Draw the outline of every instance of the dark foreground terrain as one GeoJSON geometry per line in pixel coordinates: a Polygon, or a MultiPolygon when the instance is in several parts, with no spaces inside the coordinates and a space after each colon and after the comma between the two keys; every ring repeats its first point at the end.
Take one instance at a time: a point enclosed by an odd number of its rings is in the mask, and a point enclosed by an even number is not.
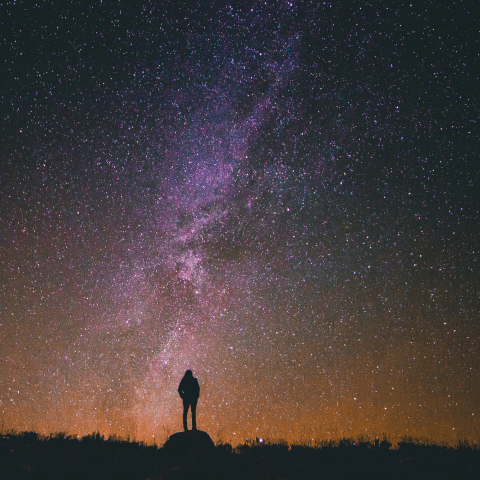
{"type": "Polygon", "coordinates": [[[0,478],[5,480],[16,479],[116,479],[142,480],[181,479],[245,479],[249,480],[264,479],[372,479],[480,479],[480,449],[463,444],[453,448],[410,441],[401,442],[395,450],[385,441],[376,446],[370,443],[347,440],[325,443],[319,447],[293,446],[257,441],[249,442],[232,450],[230,445],[219,445],[207,453],[194,451],[176,451],[113,439],[105,440],[97,433],[79,440],[67,437],[61,434],[41,439],[34,433],[0,434],[0,478]]]}

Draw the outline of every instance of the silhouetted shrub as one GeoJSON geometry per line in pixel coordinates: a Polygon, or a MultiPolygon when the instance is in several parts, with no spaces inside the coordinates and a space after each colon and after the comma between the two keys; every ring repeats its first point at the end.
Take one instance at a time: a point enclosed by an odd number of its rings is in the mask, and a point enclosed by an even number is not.
{"type": "Polygon", "coordinates": [[[393,445],[392,444],[388,439],[386,435],[385,433],[381,442],[380,441],[379,447],[385,449],[391,449],[389,448],[393,445]]]}
{"type": "Polygon", "coordinates": [[[55,433],[51,433],[49,437],[45,438],[50,442],[64,442],[69,441],[67,442],[74,441],[78,441],[76,437],[65,432],[59,432],[55,433]]]}
{"type": "Polygon", "coordinates": [[[282,440],[273,443],[266,439],[259,439],[258,437],[253,440],[247,439],[244,445],[238,445],[235,449],[236,453],[251,454],[257,454],[262,455],[276,453],[287,452],[290,448],[288,443],[282,440]]]}
{"type": "Polygon", "coordinates": [[[356,440],[355,444],[357,447],[363,450],[368,450],[372,448],[374,446],[373,445],[369,439],[363,436],[361,436],[356,440]]]}
{"type": "Polygon", "coordinates": [[[105,441],[104,435],[99,433],[100,432],[93,432],[93,433],[83,436],[82,435],[81,441],[84,442],[101,442],[105,441]]]}
{"type": "Polygon", "coordinates": [[[340,448],[355,446],[355,443],[353,439],[349,438],[344,438],[340,439],[337,446],[340,448]]]}
{"type": "Polygon", "coordinates": [[[233,448],[231,444],[229,443],[223,443],[223,442],[216,445],[216,447],[217,451],[221,453],[230,454],[232,454],[233,450],[233,448]]]}
{"type": "Polygon", "coordinates": [[[475,450],[479,449],[479,446],[475,444],[469,444],[469,442],[468,441],[464,439],[460,439],[457,444],[456,447],[457,450],[475,450]]]}
{"type": "Polygon", "coordinates": [[[36,432],[21,432],[16,435],[16,437],[17,441],[23,443],[34,443],[40,440],[40,435],[36,432]]]}

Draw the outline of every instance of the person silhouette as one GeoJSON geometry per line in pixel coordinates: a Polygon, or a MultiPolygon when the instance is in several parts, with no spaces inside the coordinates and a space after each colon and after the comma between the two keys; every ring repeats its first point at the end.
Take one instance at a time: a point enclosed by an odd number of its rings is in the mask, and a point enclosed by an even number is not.
{"type": "Polygon", "coordinates": [[[192,430],[196,430],[196,407],[200,392],[199,384],[197,380],[193,375],[192,370],[186,370],[185,374],[180,383],[178,389],[179,394],[183,401],[183,405],[184,409],[183,414],[183,422],[184,430],[188,432],[187,418],[189,406],[191,407],[192,419],[192,430]]]}

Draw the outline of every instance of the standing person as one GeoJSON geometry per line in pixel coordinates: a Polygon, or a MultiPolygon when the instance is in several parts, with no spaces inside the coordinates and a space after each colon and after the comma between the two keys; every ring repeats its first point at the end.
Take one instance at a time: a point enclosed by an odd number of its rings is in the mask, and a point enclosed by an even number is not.
{"type": "Polygon", "coordinates": [[[193,375],[192,370],[187,370],[179,385],[178,390],[179,394],[183,401],[183,405],[184,409],[183,414],[183,420],[184,430],[188,432],[187,418],[189,406],[191,407],[192,419],[192,430],[196,430],[196,407],[200,392],[199,384],[197,380],[193,375]]]}

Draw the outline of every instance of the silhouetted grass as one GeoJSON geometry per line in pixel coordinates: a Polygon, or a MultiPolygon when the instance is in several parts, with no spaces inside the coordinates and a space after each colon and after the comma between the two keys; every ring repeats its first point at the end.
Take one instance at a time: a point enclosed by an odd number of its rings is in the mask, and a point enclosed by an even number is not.
{"type": "Polygon", "coordinates": [[[293,479],[345,478],[434,479],[458,478],[463,479],[480,479],[480,448],[461,440],[455,448],[444,445],[438,445],[425,439],[404,438],[394,448],[386,436],[372,440],[365,438],[353,439],[319,440],[309,445],[290,445],[285,441],[271,441],[257,438],[233,447],[227,443],[219,443],[211,456],[198,457],[194,460],[180,460],[166,454],[164,449],[111,436],[107,438],[97,432],[84,436],[80,439],[65,432],[42,436],[34,432],[7,432],[0,435],[0,454],[1,478],[6,480],[31,479],[122,479],[141,480],[188,479],[231,479],[235,480],[272,479],[293,479]]]}

